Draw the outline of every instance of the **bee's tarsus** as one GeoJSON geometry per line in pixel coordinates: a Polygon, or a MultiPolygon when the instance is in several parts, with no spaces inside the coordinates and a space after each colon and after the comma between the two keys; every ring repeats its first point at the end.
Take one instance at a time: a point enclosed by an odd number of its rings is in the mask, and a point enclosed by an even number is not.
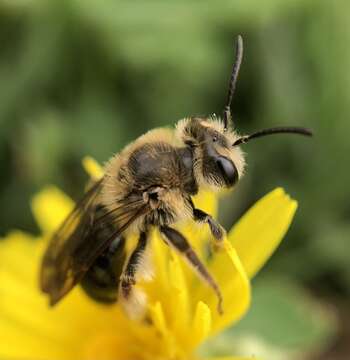
{"type": "Polygon", "coordinates": [[[220,299],[217,306],[217,312],[220,314],[218,315],[222,315],[224,314],[223,305],[223,299],[220,299]]]}

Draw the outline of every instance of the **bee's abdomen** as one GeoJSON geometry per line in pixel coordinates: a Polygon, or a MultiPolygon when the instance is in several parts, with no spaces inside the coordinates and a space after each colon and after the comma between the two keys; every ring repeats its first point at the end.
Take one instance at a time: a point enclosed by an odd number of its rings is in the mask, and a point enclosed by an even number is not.
{"type": "MultiPolygon", "coordinates": [[[[112,241],[110,246],[96,259],[81,281],[81,286],[88,295],[97,301],[105,303],[112,303],[117,301],[119,283],[119,279],[122,272],[124,263],[126,259],[125,245],[125,241],[123,237],[119,236],[112,241]]],[[[89,236],[93,237],[90,241],[98,242],[102,243],[116,232],[117,228],[103,206],[97,205],[95,210],[94,219],[93,230],[89,236]]]]}

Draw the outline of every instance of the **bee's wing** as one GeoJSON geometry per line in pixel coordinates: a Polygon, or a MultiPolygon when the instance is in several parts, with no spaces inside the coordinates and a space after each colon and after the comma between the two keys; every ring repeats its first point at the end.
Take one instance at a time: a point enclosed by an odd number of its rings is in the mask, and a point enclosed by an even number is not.
{"type": "Polygon", "coordinates": [[[95,260],[108,246],[113,240],[117,237],[135,220],[145,212],[146,206],[132,207],[127,214],[123,212],[123,225],[117,230],[103,238],[98,237],[98,242],[94,235],[95,227],[95,210],[96,200],[101,190],[102,179],[97,182],[88,190],[83,198],[76,206],[53,236],[45,253],[43,258],[40,276],[40,283],[42,291],[48,294],[50,298],[50,304],[54,305],[78,283],[95,260]]]}

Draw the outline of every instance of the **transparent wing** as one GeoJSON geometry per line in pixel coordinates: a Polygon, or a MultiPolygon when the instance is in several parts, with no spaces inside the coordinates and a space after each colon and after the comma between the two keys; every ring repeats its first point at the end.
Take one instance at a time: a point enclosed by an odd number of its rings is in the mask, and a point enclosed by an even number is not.
{"type": "MultiPolygon", "coordinates": [[[[110,219],[105,216],[98,218],[96,208],[98,196],[101,190],[102,179],[92,186],[86,193],[83,198],[76,206],[53,236],[44,255],[41,268],[40,279],[41,290],[50,296],[50,304],[54,305],[76,285],[82,278],[94,261],[109,245],[113,240],[126,230],[129,225],[146,211],[146,206],[144,205],[129,207],[122,212],[123,222],[119,229],[115,228],[108,232],[98,231],[105,226],[111,226],[110,219]]],[[[113,219],[117,221],[119,216],[115,215],[113,219]]]]}

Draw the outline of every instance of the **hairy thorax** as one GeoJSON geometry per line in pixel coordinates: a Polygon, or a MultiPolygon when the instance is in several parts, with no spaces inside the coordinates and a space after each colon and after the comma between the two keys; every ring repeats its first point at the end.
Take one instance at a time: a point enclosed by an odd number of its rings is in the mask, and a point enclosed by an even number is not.
{"type": "Polygon", "coordinates": [[[106,174],[101,195],[101,202],[111,213],[118,227],[122,227],[130,215],[145,207],[145,213],[128,228],[128,232],[142,231],[149,225],[168,225],[191,217],[192,213],[190,202],[190,196],[196,193],[198,189],[193,174],[191,152],[177,142],[172,131],[164,129],[157,129],[147,133],[128,146],[119,154],[112,158],[106,166],[106,174]]]}

